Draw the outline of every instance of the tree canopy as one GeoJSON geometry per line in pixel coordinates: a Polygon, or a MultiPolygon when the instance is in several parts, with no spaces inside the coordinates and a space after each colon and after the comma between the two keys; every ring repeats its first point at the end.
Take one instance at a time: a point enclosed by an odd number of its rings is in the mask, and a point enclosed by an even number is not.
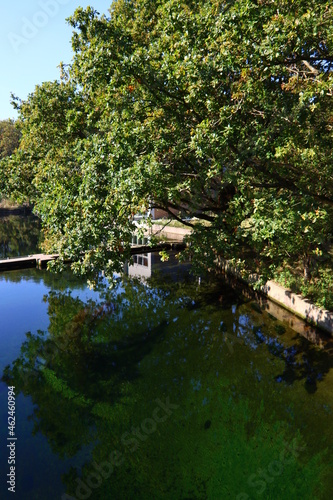
{"type": "Polygon", "coordinates": [[[211,266],[218,255],[240,262],[246,259],[250,267],[268,271],[285,262],[308,264],[311,259],[323,258],[330,248],[333,216],[333,160],[332,141],[333,119],[333,7],[331,2],[318,0],[238,0],[232,1],[210,0],[190,1],[115,0],[110,6],[110,17],[100,16],[93,8],[77,9],[69,21],[73,29],[73,60],[70,66],[61,65],[61,80],[42,84],[23,102],[16,100],[23,137],[18,152],[1,165],[2,188],[33,199],[44,226],[48,248],[73,261],[73,270],[97,273],[101,268],[110,274],[121,267],[129,252],[134,214],[157,206],[169,211],[171,217],[180,217],[194,229],[187,252],[198,265],[211,266]],[[200,219],[195,225],[189,220],[194,217],[200,219]]]}

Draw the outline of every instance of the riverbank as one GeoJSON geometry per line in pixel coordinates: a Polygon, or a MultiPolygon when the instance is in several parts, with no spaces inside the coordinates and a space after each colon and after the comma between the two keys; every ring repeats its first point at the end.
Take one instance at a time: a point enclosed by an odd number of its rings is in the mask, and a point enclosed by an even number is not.
{"type": "MultiPolygon", "coordinates": [[[[333,312],[317,306],[307,299],[298,294],[294,293],[289,289],[269,279],[264,285],[259,287],[259,291],[266,296],[272,301],[276,303],[308,323],[332,335],[333,335],[333,312]]],[[[227,260],[220,258],[218,263],[219,267],[223,273],[230,274],[244,282],[251,288],[255,288],[259,280],[259,276],[253,272],[246,280],[227,260]]]]}
{"type": "Polygon", "coordinates": [[[20,205],[11,201],[6,199],[2,199],[0,202],[0,216],[13,215],[30,215],[32,212],[32,205],[26,204],[24,204],[20,205]]]}
{"type": "MultiPolygon", "coordinates": [[[[267,297],[272,301],[281,306],[303,320],[308,324],[317,327],[331,335],[333,334],[333,312],[326,310],[325,308],[319,307],[303,296],[294,292],[270,279],[265,285],[260,287],[260,293],[267,297]]],[[[151,228],[147,228],[147,234],[167,240],[171,238],[181,242],[185,237],[190,235],[191,229],[178,223],[172,221],[154,220],[151,228]]],[[[237,270],[235,270],[226,259],[220,258],[218,264],[223,273],[231,274],[246,284],[251,288],[256,288],[259,276],[252,273],[247,281],[237,270]]]]}
{"type": "MultiPolygon", "coordinates": [[[[333,333],[333,313],[324,308],[318,307],[309,300],[278,283],[270,279],[265,285],[260,287],[260,292],[274,302],[303,320],[309,324],[317,327],[332,335],[333,333]]],[[[167,239],[171,237],[181,241],[184,237],[189,235],[191,230],[185,227],[172,227],[172,225],[164,224],[154,221],[152,233],[156,236],[158,235],[167,239]]],[[[252,288],[258,282],[258,275],[252,274],[249,280],[245,280],[226,260],[220,258],[220,264],[224,272],[230,273],[245,282],[252,288]]]]}
{"type": "MultiPolygon", "coordinates": [[[[303,320],[309,325],[313,325],[332,335],[333,333],[333,312],[321,307],[316,306],[314,303],[280,284],[273,281],[268,281],[264,286],[260,287],[260,293],[292,313],[303,320]]],[[[132,254],[143,253],[148,253],[154,251],[167,251],[171,249],[181,250],[184,246],[183,240],[192,231],[187,227],[181,227],[163,223],[163,221],[154,221],[153,228],[147,228],[147,236],[154,236],[160,240],[159,244],[155,244],[153,247],[146,245],[133,245],[132,254]]],[[[48,261],[58,257],[55,255],[46,255],[38,253],[34,250],[26,253],[19,253],[16,255],[29,255],[29,257],[21,258],[7,259],[0,261],[0,270],[21,269],[35,267],[45,268],[48,261]]],[[[255,286],[258,281],[258,276],[254,274],[246,281],[243,276],[232,267],[229,262],[223,259],[219,259],[219,265],[222,272],[230,274],[244,282],[251,288],[259,288],[255,286]]],[[[22,211],[32,209],[29,207],[10,207],[2,208],[0,203],[0,216],[3,209],[8,214],[14,210],[22,211]]]]}

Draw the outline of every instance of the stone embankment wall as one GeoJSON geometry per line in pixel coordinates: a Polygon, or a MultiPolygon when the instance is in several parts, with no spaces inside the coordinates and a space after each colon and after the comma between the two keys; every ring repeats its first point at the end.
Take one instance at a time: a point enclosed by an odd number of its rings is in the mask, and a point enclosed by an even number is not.
{"type": "MultiPolygon", "coordinates": [[[[333,313],[327,310],[320,308],[301,296],[282,286],[272,281],[268,281],[265,285],[260,288],[261,292],[271,300],[304,320],[308,323],[316,326],[332,335],[333,333],[333,313]]],[[[229,262],[223,259],[219,259],[219,264],[224,272],[233,274],[241,279],[243,279],[237,271],[231,266],[229,262]]],[[[248,286],[253,286],[258,279],[258,275],[254,274],[247,280],[248,286]]]]}
{"type": "Polygon", "coordinates": [[[263,293],[278,304],[302,318],[306,320],[308,323],[313,324],[333,335],[333,313],[327,310],[318,307],[299,295],[294,293],[278,284],[272,281],[268,281],[262,288],[263,293]]]}
{"type": "MultiPolygon", "coordinates": [[[[333,335],[333,313],[329,311],[316,306],[306,299],[286,288],[272,281],[268,281],[265,286],[261,287],[261,292],[271,300],[305,321],[309,324],[313,325],[333,335]]],[[[191,234],[191,229],[178,228],[156,224],[152,225],[152,234],[160,235],[167,239],[178,241],[182,241],[185,236],[191,234]]],[[[220,265],[224,272],[230,273],[244,281],[238,272],[231,266],[229,262],[223,259],[219,259],[220,265]]],[[[258,278],[254,273],[247,283],[249,286],[253,285],[258,278]]],[[[272,309],[271,313],[275,316],[277,315],[273,312],[274,306],[267,305],[267,310],[272,309]]]]}

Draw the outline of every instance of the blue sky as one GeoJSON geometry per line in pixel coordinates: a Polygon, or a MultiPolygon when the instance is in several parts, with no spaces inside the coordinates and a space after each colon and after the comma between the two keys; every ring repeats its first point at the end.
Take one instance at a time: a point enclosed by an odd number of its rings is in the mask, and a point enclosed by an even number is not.
{"type": "Polygon", "coordinates": [[[46,81],[51,81],[59,78],[59,70],[58,66],[60,62],[70,63],[72,58],[71,41],[72,28],[65,21],[80,5],[84,8],[90,5],[100,12],[108,15],[108,9],[111,4],[111,0],[13,0],[6,2],[2,0],[0,11],[0,41],[1,53],[0,92],[0,120],[18,117],[10,102],[10,96],[11,92],[23,100],[33,91],[36,85],[46,81]]]}

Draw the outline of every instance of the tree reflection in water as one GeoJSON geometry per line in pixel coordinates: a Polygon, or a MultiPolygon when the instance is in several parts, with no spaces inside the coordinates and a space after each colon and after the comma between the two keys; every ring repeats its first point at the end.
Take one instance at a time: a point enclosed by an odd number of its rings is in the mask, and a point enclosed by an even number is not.
{"type": "MultiPolygon", "coordinates": [[[[289,498],[314,498],[320,490],[326,444],[322,431],[325,418],[304,413],[305,381],[306,375],[300,363],[308,347],[302,342],[296,342],[291,332],[278,331],[275,324],[269,324],[265,315],[253,309],[228,288],[193,283],[151,283],[150,287],[138,281],[125,280],[113,289],[102,293],[100,302],[88,301],[84,303],[70,293],[55,291],[46,296],[50,325],[48,331],[28,334],[19,358],[4,373],[4,380],[26,396],[32,396],[34,431],[45,435],[53,450],[60,458],[73,457],[72,467],[62,476],[67,492],[77,498],[92,490],[94,499],[129,498],[235,498],[244,490],[252,497],[261,484],[267,498],[282,498],[287,490],[289,498]],[[288,457],[288,465],[279,465],[279,478],[269,476],[269,481],[260,476],[250,484],[248,478],[283,455],[289,442],[301,452],[288,457]],[[298,376],[293,378],[293,396],[287,386],[276,379],[284,369],[291,344],[298,350],[293,357],[298,376]],[[178,408],[166,419],[158,423],[151,421],[158,401],[167,402],[178,408]],[[74,456],[87,444],[92,451],[83,468],[77,467],[74,456]],[[114,450],[120,453],[119,465],[108,474],[106,463],[114,450]],[[93,484],[96,473],[100,475],[97,488],[93,484]],[[286,413],[291,403],[294,411],[286,413]]],[[[317,381],[322,384],[329,367],[327,358],[313,358],[314,368],[322,371],[323,377],[317,381]]]]}
{"type": "Polygon", "coordinates": [[[30,255],[36,253],[38,253],[40,244],[40,223],[39,219],[33,216],[25,216],[12,215],[0,217],[0,259],[30,255]]]}

